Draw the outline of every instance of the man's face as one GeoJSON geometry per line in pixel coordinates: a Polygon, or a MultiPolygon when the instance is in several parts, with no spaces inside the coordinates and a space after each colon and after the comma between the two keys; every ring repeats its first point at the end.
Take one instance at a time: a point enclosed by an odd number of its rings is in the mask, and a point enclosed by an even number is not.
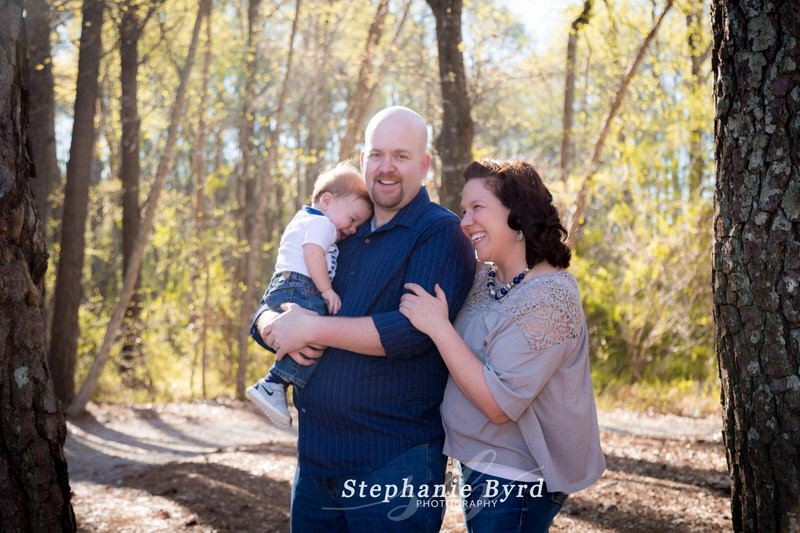
{"type": "Polygon", "coordinates": [[[376,126],[366,140],[365,150],[361,156],[362,172],[365,178],[368,191],[375,205],[376,221],[386,222],[398,211],[407,205],[417,194],[430,164],[430,157],[425,153],[424,132],[420,132],[418,125],[400,116],[395,115],[386,118],[376,126]]]}

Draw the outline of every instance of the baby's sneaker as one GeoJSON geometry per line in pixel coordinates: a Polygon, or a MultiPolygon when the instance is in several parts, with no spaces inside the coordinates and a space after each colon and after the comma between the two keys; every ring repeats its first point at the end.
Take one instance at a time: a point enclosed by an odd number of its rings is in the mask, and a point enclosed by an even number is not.
{"type": "Polygon", "coordinates": [[[282,429],[289,429],[291,426],[291,417],[288,408],[286,393],[286,386],[278,383],[268,382],[262,378],[257,383],[246,390],[247,397],[262,410],[274,425],[282,429]]]}

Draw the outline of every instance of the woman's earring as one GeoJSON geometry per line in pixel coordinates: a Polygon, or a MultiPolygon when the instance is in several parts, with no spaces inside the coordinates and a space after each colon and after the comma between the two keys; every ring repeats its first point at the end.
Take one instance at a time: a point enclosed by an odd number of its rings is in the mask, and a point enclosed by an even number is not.
{"type": "Polygon", "coordinates": [[[522,230],[518,230],[515,237],[517,241],[519,241],[523,240],[524,236],[522,230]]]}

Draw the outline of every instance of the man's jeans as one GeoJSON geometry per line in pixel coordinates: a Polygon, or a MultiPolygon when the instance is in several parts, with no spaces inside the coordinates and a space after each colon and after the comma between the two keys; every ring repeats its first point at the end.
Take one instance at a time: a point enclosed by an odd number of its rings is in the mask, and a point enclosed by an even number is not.
{"type": "Polygon", "coordinates": [[[552,521],[559,511],[567,497],[565,493],[547,491],[547,487],[543,480],[538,482],[514,481],[482,473],[461,465],[461,481],[463,494],[470,494],[462,499],[463,513],[466,521],[468,533],[536,533],[547,532],[552,521]],[[464,488],[464,484],[469,485],[469,492],[464,488]]]}
{"type": "Polygon", "coordinates": [[[431,497],[438,485],[441,494],[444,483],[446,459],[442,452],[443,440],[418,445],[376,470],[365,474],[324,477],[299,477],[299,466],[296,473],[292,490],[291,529],[293,533],[318,533],[357,532],[372,533],[395,532],[401,533],[422,532],[439,532],[446,506],[444,497],[431,497]]]}

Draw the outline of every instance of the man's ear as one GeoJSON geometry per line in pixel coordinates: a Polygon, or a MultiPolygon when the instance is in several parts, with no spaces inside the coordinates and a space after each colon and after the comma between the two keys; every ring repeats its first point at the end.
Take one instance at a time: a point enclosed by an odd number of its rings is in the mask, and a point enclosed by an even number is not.
{"type": "Polygon", "coordinates": [[[426,153],[422,160],[421,167],[421,175],[423,179],[424,180],[427,175],[428,171],[430,167],[431,160],[431,156],[427,154],[426,153]]]}

